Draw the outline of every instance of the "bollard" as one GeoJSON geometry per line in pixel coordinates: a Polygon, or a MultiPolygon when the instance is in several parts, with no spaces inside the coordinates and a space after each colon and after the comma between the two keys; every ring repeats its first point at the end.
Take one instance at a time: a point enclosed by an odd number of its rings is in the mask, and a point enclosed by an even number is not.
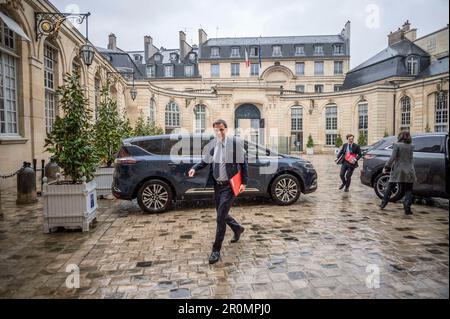
{"type": "Polygon", "coordinates": [[[31,167],[31,163],[24,161],[22,169],[18,172],[17,177],[17,197],[16,204],[29,204],[37,202],[36,181],[36,175],[35,171],[31,167]]]}

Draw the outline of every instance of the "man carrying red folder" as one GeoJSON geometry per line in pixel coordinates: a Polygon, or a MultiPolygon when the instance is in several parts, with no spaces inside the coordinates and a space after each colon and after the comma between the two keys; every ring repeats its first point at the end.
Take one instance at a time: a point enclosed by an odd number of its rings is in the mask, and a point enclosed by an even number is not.
{"type": "Polygon", "coordinates": [[[227,225],[233,230],[234,234],[233,238],[230,242],[234,243],[238,241],[245,228],[238,223],[234,218],[229,215],[229,211],[234,200],[237,195],[245,191],[248,178],[248,166],[243,141],[235,137],[227,137],[227,123],[223,120],[217,120],[212,124],[217,136],[206,147],[205,155],[200,163],[194,165],[188,173],[189,177],[193,177],[197,171],[204,168],[209,165],[210,169],[207,183],[212,182],[214,186],[217,217],[217,224],[215,240],[209,262],[211,264],[218,262],[220,258],[220,252],[225,235],[227,225]]]}

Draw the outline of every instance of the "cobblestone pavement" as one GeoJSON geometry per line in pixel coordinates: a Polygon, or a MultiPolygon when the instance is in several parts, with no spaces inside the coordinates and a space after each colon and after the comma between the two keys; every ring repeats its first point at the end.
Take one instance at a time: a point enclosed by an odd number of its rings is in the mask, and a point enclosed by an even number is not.
{"type": "Polygon", "coordinates": [[[260,199],[240,201],[232,208],[232,215],[247,228],[239,244],[230,244],[231,232],[228,228],[221,262],[212,266],[207,263],[215,231],[215,214],[213,202],[201,201],[178,204],[173,211],[157,215],[143,214],[135,203],[112,200],[99,200],[98,223],[88,234],[75,231],[63,231],[48,235],[43,233],[41,203],[30,206],[16,207],[14,193],[3,193],[2,204],[4,216],[0,221],[0,298],[15,298],[449,298],[449,254],[448,201],[440,201],[431,206],[413,205],[414,216],[404,216],[401,203],[393,204],[383,211],[378,210],[378,199],[372,190],[359,183],[359,171],[355,171],[351,193],[338,192],[338,168],[329,156],[316,155],[311,158],[319,174],[319,190],[311,195],[302,195],[298,203],[288,207],[279,207],[267,200],[260,199]],[[66,289],[66,266],[72,264],[80,265],[80,289],[66,289]],[[376,285],[379,271],[379,288],[369,288],[365,281],[376,285]]]}

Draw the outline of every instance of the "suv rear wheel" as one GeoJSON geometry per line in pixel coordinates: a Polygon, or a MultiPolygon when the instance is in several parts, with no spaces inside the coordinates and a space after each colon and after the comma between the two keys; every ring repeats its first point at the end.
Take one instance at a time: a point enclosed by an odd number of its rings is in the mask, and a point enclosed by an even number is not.
{"type": "MultiPolygon", "coordinates": [[[[390,175],[388,174],[379,174],[376,178],[374,182],[374,189],[377,196],[381,199],[382,199],[384,195],[389,183],[390,175]]],[[[390,201],[393,202],[399,201],[400,199],[404,197],[404,190],[402,186],[397,184],[394,188],[394,189],[391,195],[390,201]]]]}
{"type": "Polygon", "coordinates": [[[288,174],[284,174],[275,178],[271,186],[271,197],[277,204],[281,206],[285,206],[290,205],[294,203],[299,199],[301,191],[300,184],[298,180],[295,176],[288,174]]]}
{"type": "Polygon", "coordinates": [[[160,213],[166,211],[171,207],[173,196],[170,186],[166,183],[160,180],[149,180],[142,185],[138,192],[137,199],[139,205],[142,210],[146,212],[153,213],[160,213]]]}

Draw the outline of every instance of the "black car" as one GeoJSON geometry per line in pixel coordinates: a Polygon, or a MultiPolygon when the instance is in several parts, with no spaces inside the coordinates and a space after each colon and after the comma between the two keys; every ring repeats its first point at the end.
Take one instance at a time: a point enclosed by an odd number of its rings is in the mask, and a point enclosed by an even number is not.
{"type": "MultiPolygon", "coordinates": [[[[419,197],[428,198],[432,197],[449,198],[449,178],[448,174],[449,170],[449,137],[448,133],[426,133],[412,136],[412,142],[414,146],[413,160],[418,182],[413,185],[413,195],[419,197]]],[[[397,141],[397,137],[391,136],[382,139],[368,148],[365,152],[363,167],[361,171],[361,182],[365,185],[373,187],[378,197],[382,198],[388,184],[389,178],[389,173],[383,174],[382,170],[392,153],[393,143],[397,141]]],[[[397,201],[404,197],[404,191],[401,187],[397,186],[394,191],[391,198],[392,201],[397,201]]]]}
{"type": "MultiPolygon", "coordinates": [[[[200,170],[192,179],[187,175],[190,168],[202,159],[202,149],[215,137],[208,135],[172,135],[164,135],[132,138],[124,140],[115,162],[115,169],[112,188],[113,195],[118,199],[129,200],[137,199],[139,205],[145,212],[162,212],[168,210],[171,206],[173,201],[213,193],[213,188],[205,187],[209,169],[200,170]]],[[[244,146],[248,159],[248,181],[246,190],[240,197],[261,195],[270,197],[279,205],[290,205],[297,201],[301,193],[307,194],[313,192],[317,189],[317,174],[312,164],[302,158],[280,154],[248,141],[244,141],[244,146]]]]}

